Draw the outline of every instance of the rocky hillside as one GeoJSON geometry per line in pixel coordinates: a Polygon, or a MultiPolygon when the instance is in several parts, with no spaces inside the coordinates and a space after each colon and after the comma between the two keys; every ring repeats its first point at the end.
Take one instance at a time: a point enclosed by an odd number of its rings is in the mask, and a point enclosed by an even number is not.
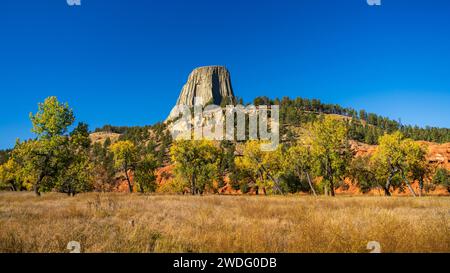
{"type": "MultiPolygon", "coordinates": [[[[441,167],[450,170],[450,143],[439,144],[437,143],[422,141],[416,141],[422,144],[426,148],[427,152],[426,158],[429,164],[434,167],[441,167]]],[[[352,147],[355,151],[357,156],[371,155],[376,149],[377,145],[370,145],[354,141],[351,141],[352,147]]]]}
{"type": "Polygon", "coordinates": [[[109,132],[95,132],[90,134],[90,139],[92,143],[98,143],[102,144],[106,141],[105,140],[109,138],[112,142],[114,142],[118,140],[121,134],[109,132]]]}

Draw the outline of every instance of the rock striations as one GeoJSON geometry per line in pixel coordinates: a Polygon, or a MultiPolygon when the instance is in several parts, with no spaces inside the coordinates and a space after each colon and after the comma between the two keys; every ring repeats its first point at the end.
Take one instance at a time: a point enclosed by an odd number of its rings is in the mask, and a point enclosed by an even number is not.
{"type": "Polygon", "coordinates": [[[225,99],[233,101],[235,100],[230,78],[230,74],[226,68],[222,66],[206,66],[194,69],[189,76],[188,80],[184,86],[178,99],[177,105],[181,105],[194,106],[194,97],[199,97],[202,99],[203,105],[211,103],[218,105],[225,99]]]}

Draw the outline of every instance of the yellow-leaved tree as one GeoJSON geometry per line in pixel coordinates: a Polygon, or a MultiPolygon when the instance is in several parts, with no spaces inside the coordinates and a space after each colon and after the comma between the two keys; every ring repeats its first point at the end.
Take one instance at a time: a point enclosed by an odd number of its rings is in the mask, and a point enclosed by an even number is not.
{"type": "Polygon", "coordinates": [[[114,156],[114,163],[117,169],[125,174],[129,189],[130,193],[133,192],[133,186],[129,175],[129,171],[134,171],[138,160],[138,155],[136,147],[131,141],[127,140],[125,141],[119,141],[111,145],[110,149],[114,156]]]}
{"type": "Polygon", "coordinates": [[[348,130],[347,126],[343,121],[331,116],[324,116],[310,126],[310,135],[305,140],[306,144],[310,146],[312,159],[314,163],[314,168],[317,175],[323,177],[324,182],[328,184],[332,196],[335,196],[335,189],[337,182],[342,182],[347,173],[347,169],[353,155],[348,139],[348,130]]]}
{"type": "Polygon", "coordinates": [[[221,159],[221,151],[212,141],[202,140],[182,140],[180,141],[175,141],[171,147],[170,150],[171,159],[174,164],[174,168],[176,179],[183,181],[190,187],[192,195],[203,193],[207,187],[212,187],[212,182],[218,178],[219,170],[221,159]]]}
{"type": "Polygon", "coordinates": [[[386,196],[390,196],[391,187],[396,188],[406,185],[413,196],[416,196],[409,179],[419,181],[421,190],[423,187],[423,181],[428,172],[425,157],[426,151],[423,146],[409,139],[405,139],[402,133],[397,131],[392,134],[385,134],[379,138],[379,145],[376,150],[371,159],[371,164],[374,170],[375,176],[377,181],[381,181],[380,185],[383,189],[386,196]]]}
{"type": "Polygon", "coordinates": [[[237,170],[241,179],[247,179],[256,186],[256,192],[259,193],[259,189],[263,190],[264,194],[271,193],[284,193],[284,191],[280,180],[281,176],[284,172],[283,155],[283,148],[280,144],[275,151],[261,151],[261,141],[252,140],[245,143],[242,156],[236,158],[235,162],[237,170]]]}

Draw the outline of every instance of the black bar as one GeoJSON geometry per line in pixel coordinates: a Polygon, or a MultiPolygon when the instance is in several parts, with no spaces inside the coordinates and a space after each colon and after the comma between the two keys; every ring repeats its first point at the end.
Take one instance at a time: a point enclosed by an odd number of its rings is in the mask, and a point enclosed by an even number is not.
{"type": "Polygon", "coordinates": [[[0,263],[3,268],[10,268],[16,271],[27,270],[37,270],[47,272],[64,272],[68,271],[77,272],[89,272],[94,270],[100,272],[118,271],[127,272],[247,272],[262,272],[266,273],[279,272],[310,272],[315,269],[320,271],[331,270],[338,272],[353,272],[378,271],[382,272],[396,270],[403,273],[407,270],[417,270],[421,267],[429,272],[434,269],[444,268],[450,256],[449,254],[324,254],[210,254],[179,253],[181,254],[0,254],[0,263]]]}

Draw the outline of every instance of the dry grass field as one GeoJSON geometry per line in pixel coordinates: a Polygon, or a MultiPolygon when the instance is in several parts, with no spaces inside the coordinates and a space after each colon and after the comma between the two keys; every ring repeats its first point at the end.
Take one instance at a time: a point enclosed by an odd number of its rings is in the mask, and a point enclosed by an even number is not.
{"type": "Polygon", "coordinates": [[[269,196],[187,196],[89,193],[71,197],[55,193],[45,194],[39,198],[30,193],[0,193],[0,252],[69,252],[66,247],[69,241],[80,241],[82,252],[370,252],[366,248],[368,241],[379,241],[383,252],[450,252],[450,197],[427,197],[421,198],[399,197],[345,197],[269,196]]]}

